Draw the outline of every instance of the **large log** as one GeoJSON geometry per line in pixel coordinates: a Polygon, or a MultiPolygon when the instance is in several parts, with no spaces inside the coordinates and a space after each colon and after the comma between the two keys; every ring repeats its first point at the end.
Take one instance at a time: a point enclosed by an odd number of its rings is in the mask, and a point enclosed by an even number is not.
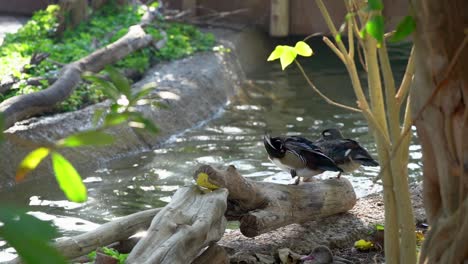
{"type": "Polygon", "coordinates": [[[126,263],[132,264],[157,263],[185,264],[192,262],[202,249],[217,241],[223,236],[227,222],[224,214],[226,210],[228,193],[226,189],[219,189],[212,192],[204,193],[196,186],[180,188],[174,195],[170,203],[159,212],[154,218],[148,231],[146,236],[139,241],[128,257],[126,263]]]}
{"type": "Polygon", "coordinates": [[[203,165],[194,173],[195,180],[202,174],[207,174],[209,183],[229,190],[227,219],[238,219],[240,223],[240,230],[246,237],[254,237],[263,233],[294,223],[301,223],[348,211],[356,204],[356,195],[350,182],[344,178],[335,178],[297,185],[285,185],[247,180],[238,173],[234,166],[229,166],[225,171],[216,169],[207,165],[203,165]]]}

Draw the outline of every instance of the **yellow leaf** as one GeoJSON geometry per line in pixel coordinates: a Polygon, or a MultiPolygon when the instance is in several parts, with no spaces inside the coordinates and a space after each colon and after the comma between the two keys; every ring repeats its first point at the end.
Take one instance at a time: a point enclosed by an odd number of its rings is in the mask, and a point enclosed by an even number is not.
{"type": "Polygon", "coordinates": [[[424,233],[420,231],[416,231],[416,241],[418,245],[421,245],[425,238],[424,235],[424,233]]]}
{"type": "Polygon", "coordinates": [[[35,169],[45,157],[47,157],[51,149],[43,147],[40,147],[29,153],[23,160],[20,164],[16,172],[16,182],[20,182],[21,181],[25,178],[26,174],[35,169]]]}
{"type": "Polygon", "coordinates": [[[298,54],[305,57],[310,57],[313,53],[313,52],[309,45],[303,41],[298,41],[300,42],[297,42],[294,48],[297,53],[298,54]]]}
{"type": "Polygon", "coordinates": [[[268,61],[272,61],[277,59],[281,57],[281,53],[282,54],[284,50],[284,46],[279,45],[277,46],[276,46],[275,50],[271,53],[267,60],[268,61]]]}
{"type": "Polygon", "coordinates": [[[282,71],[283,70],[292,63],[295,59],[297,55],[297,53],[293,47],[288,46],[284,46],[284,50],[282,54],[281,53],[280,62],[282,67],[282,71]]]}
{"type": "Polygon", "coordinates": [[[367,241],[363,239],[356,241],[354,245],[355,248],[361,250],[369,250],[373,248],[374,246],[372,242],[371,241],[367,241]]]}
{"type": "Polygon", "coordinates": [[[197,176],[196,182],[198,186],[203,187],[208,189],[213,190],[220,188],[219,186],[212,184],[209,180],[209,176],[205,173],[199,173],[197,176]]]}

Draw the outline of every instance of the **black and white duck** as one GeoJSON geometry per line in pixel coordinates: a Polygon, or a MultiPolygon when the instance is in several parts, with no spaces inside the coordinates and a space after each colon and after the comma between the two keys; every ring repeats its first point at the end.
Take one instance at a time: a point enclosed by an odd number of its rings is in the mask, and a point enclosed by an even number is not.
{"type": "Polygon", "coordinates": [[[338,129],[330,128],[322,131],[321,138],[313,143],[326,155],[332,159],[344,172],[348,173],[358,169],[361,165],[366,166],[379,166],[379,163],[370,155],[368,151],[364,148],[355,140],[344,138],[342,134],[338,129]]]}
{"type": "Polygon", "coordinates": [[[326,171],[335,171],[342,172],[343,170],[329,157],[323,153],[319,147],[315,145],[309,140],[305,138],[297,136],[283,137],[272,137],[267,134],[264,137],[264,145],[270,159],[273,163],[283,170],[289,172],[293,178],[298,177],[295,182],[295,185],[299,183],[301,176],[306,181],[312,177],[326,171]]]}

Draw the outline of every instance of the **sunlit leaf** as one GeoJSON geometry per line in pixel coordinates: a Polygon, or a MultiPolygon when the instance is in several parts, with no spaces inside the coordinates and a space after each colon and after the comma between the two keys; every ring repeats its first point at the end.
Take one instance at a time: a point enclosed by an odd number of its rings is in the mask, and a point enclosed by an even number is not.
{"type": "Polygon", "coordinates": [[[284,47],[286,46],[279,45],[277,46],[276,46],[275,50],[271,53],[267,60],[268,61],[272,61],[280,58],[284,50],[284,47]]]}
{"type": "Polygon", "coordinates": [[[297,54],[302,55],[300,56],[308,57],[312,55],[313,53],[313,52],[309,45],[303,41],[298,41],[300,42],[297,42],[294,48],[297,54]]]}
{"type": "Polygon", "coordinates": [[[406,16],[398,25],[396,30],[394,34],[391,39],[392,42],[396,42],[400,41],[404,39],[408,36],[414,31],[416,27],[416,23],[413,17],[411,16],[406,16]]]}
{"type": "Polygon", "coordinates": [[[283,70],[292,63],[295,59],[297,55],[297,54],[294,48],[287,46],[285,46],[285,48],[282,54],[281,55],[280,60],[282,68],[282,70],[283,70]]]}
{"type": "Polygon", "coordinates": [[[368,6],[370,10],[374,11],[378,11],[383,10],[383,4],[381,0],[368,0],[368,6]]]}
{"type": "Polygon", "coordinates": [[[70,201],[77,202],[83,202],[87,200],[87,191],[85,185],[84,185],[80,176],[76,170],[70,162],[60,154],[56,152],[51,152],[53,167],[57,181],[60,187],[70,201]]]}
{"type": "Polygon", "coordinates": [[[8,242],[10,246],[14,247],[23,262],[29,264],[40,263],[63,264],[67,263],[64,257],[59,254],[56,249],[50,245],[51,239],[57,236],[57,230],[47,222],[38,219],[28,214],[23,210],[1,207],[0,210],[0,220],[3,224],[0,228],[0,237],[8,242]]]}
{"type": "Polygon", "coordinates": [[[384,225],[380,224],[376,224],[375,226],[376,230],[381,231],[385,230],[384,229],[384,225]]]}
{"type": "Polygon", "coordinates": [[[68,147],[73,147],[93,145],[105,145],[110,144],[114,142],[114,137],[110,135],[103,132],[97,131],[87,131],[74,134],[59,141],[58,144],[59,146],[68,147]]]}
{"type": "Polygon", "coordinates": [[[382,15],[376,15],[371,18],[366,24],[366,29],[367,33],[377,40],[378,44],[380,44],[383,42],[384,34],[384,20],[382,15]]]}
{"type": "Polygon", "coordinates": [[[372,249],[374,246],[372,242],[371,241],[363,240],[365,239],[360,239],[354,243],[354,247],[359,250],[366,251],[372,249]]]}
{"type": "Polygon", "coordinates": [[[44,158],[48,156],[50,149],[48,148],[42,147],[36,149],[32,151],[23,159],[18,168],[16,172],[16,177],[15,177],[17,182],[22,181],[26,175],[28,173],[36,168],[41,162],[44,158]]]}
{"type": "Polygon", "coordinates": [[[130,84],[129,80],[120,72],[116,69],[110,66],[105,66],[105,70],[108,74],[111,81],[114,85],[119,91],[119,92],[123,94],[129,99],[131,95],[130,84]]]}

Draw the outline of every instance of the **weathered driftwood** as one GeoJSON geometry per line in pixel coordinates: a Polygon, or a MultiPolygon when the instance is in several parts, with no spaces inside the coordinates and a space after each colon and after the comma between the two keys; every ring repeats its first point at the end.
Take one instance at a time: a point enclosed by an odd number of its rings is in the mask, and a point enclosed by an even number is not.
{"type": "MultiPolygon", "coordinates": [[[[151,221],[156,214],[160,212],[161,208],[156,208],[143,211],[122,217],[104,224],[94,230],[72,237],[64,237],[55,242],[53,246],[64,256],[69,259],[76,258],[87,254],[97,249],[97,248],[107,246],[117,241],[125,240],[140,231],[146,230],[149,226],[151,221]]],[[[7,263],[10,264],[21,263],[20,259],[17,258],[7,263]]]]}
{"type": "Polygon", "coordinates": [[[229,262],[229,258],[227,253],[224,248],[216,244],[212,244],[214,245],[209,246],[205,251],[192,262],[192,264],[204,264],[209,263],[224,264],[228,264],[229,262]]]}
{"type": "Polygon", "coordinates": [[[33,93],[13,97],[0,103],[0,111],[5,115],[5,128],[10,127],[16,122],[49,109],[54,105],[66,99],[70,95],[81,80],[81,72],[88,71],[96,73],[102,70],[106,65],[114,63],[120,60],[129,54],[135,51],[151,44],[153,39],[150,35],[145,33],[143,29],[140,25],[135,25],[130,28],[127,34],[115,42],[108,45],[79,60],[66,65],[62,70],[58,80],[52,84],[49,88],[33,93]]]}
{"type": "Polygon", "coordinates": [[[321,218],[350,210],[356,204],[356,195],[350,182],[344,178],[336,178],[297,185],[283,185],[274,183],[250,181],[241,176],[232,164],[224,171],[215,169],[207,165],[203,165],[193,174],[196,179],[200,173],[207,173],[209,182],[215,185],[229,189],[227,217],[231,219],[238,219],[240,223],[240,230],[244,236],[253,237],[292,223],[300,223],[321,218]]]}
{"type": "Polygon", "coordinates": [[[149,263],[168,263],[175,264],[179,263],[184,264],[189,263],[197,256],[201,249],[218,240],[223,236],[227,222],[224,216],[227,204],[227,189],[220,189],[212,192],[204,193],[196,186],[180,188],[174,195],[171,202],[159,212],[153,220],[146,236],[140,240],[130,254],[127,260],[129,264],[136,263],[140,264],[149,263]]]}

